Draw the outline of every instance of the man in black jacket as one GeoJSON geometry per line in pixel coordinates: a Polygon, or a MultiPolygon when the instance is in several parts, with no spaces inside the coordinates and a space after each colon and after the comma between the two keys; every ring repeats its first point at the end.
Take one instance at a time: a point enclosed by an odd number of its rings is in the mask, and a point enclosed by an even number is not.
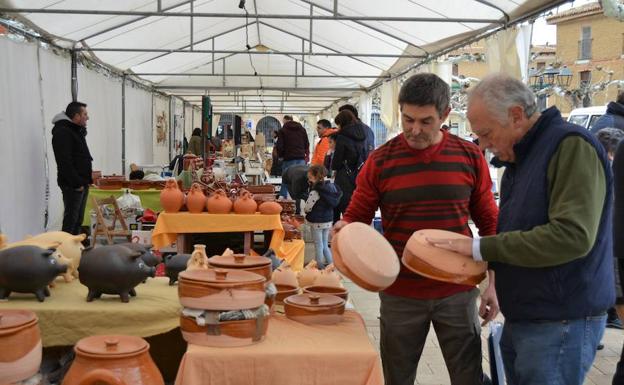
{"type": "MultiPolygon", "coordinates": [[[[277,140],[276,147],[278,157],[283,160],[282,167],[282,178],[288,168],[297,165],[305,165],[309,159],[309,142],[307,132],[300,123],[293,121],[292,116],[286,115],[283,118],[283,127],[277,133],[277,140]]],[[[280,196],[287,198],[288,187],[287,183],[282,180],[280,196]]]]}
{"type": "Polygon", "coordinates": [[[64,211],[62,230],[75,235],[79,234],[81,225],[83,219],[88,192],[88,187],[92,182],[92,158],[86,142],[86,124],[89,117],[86,109],[87,105],[79,102],[70,102],[65,111],[58,114],[53,118],[52,143],[57,165],[57,182],[63,193],[64,211]]]}

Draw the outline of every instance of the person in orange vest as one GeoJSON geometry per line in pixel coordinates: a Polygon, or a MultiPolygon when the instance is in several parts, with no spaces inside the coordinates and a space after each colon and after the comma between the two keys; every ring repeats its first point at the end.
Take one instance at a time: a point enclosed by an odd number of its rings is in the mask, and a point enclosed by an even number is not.
{"type": "Polygon", "coordinates": [[[320,139],[315,148],[314,151],[313,157],[311,161],[311,165],[324,165],[325,156],[329,149],[329,141],[328,137],[337,131],[337,129],[331,128],[331,123],[326,119],[322,119],[317,122],[317,131],[320,139]]]}

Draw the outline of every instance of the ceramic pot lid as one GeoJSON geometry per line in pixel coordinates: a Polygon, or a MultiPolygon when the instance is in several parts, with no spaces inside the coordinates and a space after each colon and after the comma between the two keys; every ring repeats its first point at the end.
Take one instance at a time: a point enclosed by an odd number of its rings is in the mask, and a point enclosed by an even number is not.
{"type": "Polygon", "coordinates": [[[230,268],[247,268],[265,266],[271,264],[271,260],[268,258],[260,256],[253,256],[242,254],[232,254],[234,255],[227,256],[219,255],[209,258],[209,263],[215,266],[230,268]]]}
{"type": "Polygon", "coordinates": [[[284,299],[284,302],[296,306],[310,308],[312,308],[342,306],[346,303],[342,298],[333,295],[323,294],[301,294],[297,295],[290,296],[284,299]]]}
{"type": "Polygon", "coordinates": [[[385,288],[391,285],[396,279],[399,273],[400,267],[399,258],[390,243],[378,232],[370,226],[359,222],[353,222],[343,227],[337,235],[336,240],[343,263],[359,278],[376,287],[385,288]]]}
{"type": "Polygon", "coordinates": [[[487,268],[487,262],[475,261],[470,257],[448,250],[436,247],[428,242],[426,238],[451,239],[467,239],[469,237],[462,234],[441,230],[430,229],[432,230],[420,230],[414,233],[408,241],[404,250],[402,260],[404,265],[411,270],[419,274],[435,279],[448,282],[463,283],[475,283],[472,281],[480,282],[487,268]]]}
{"type": "Polygon", "coordinates": [[[17,329],[22,327],[36,322],[37,318],[34,312],[27,310],[15,310],[12,309],[8,310],[0,310],[0,335],[7,333],[13,333],[17,329]]]}
{"type": "Polygon", "coordinates": [[[143,339],[139,337],[120,335],[98,335],[84,338],[77,343],[75,348],[77,353],[81,353],[98,356],[105,357],[130,356],[139,354],[145,351],[149,348],[149,344],[143,339]]]}
{"type": "Polygon", "coordinates": [[[198,270],[184,271],[179,273],[179,279],[184,281],[184,280],[196,282],[202,282],[222,284],[239,284],[260,282],[264,282],[266,279],[261,275],[243,270],[225,269],[209,269],[207,270],[198,270]]]}

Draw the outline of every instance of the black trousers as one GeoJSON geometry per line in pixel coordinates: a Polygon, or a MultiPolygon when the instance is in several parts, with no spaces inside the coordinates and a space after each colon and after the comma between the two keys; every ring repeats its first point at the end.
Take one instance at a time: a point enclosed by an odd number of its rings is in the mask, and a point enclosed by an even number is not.
{"type": "Polygon", "coordinates": [[[82,224],[88,195],[88,186],[85,186],[82,191],[78,191],[74,188],[61,186],[61,190],[63,195],[64,208],[64,212],[62,230],[71,234],[78,235],[82,224]]]}

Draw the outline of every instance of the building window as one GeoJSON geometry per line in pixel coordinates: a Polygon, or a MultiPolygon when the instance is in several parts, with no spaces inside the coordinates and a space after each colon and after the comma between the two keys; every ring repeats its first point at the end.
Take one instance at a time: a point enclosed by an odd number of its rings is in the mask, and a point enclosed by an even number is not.
{"type": "Polygon", "coordinates": [[[590,85],[591,81],[591,71],[583,71],[579,72],[580,79],[580,83],[579,84],[580,88],[586,88],[590,85]]]}
{"type": "Polygon", "coordinates": [[[371,122],[370,126],[374,133],[375,137],[375,148],[376,148],[384,144],[387,140],[387,129],[381,120],[379,111],[373,111],[371,114],[371,122]]]}
{"type": "Polygon", "coordinates": [[[591,35],[591,27],[587,26],[582,28],[581,38],[578,43],[578,56],[579,60],[584,60],[591,59],[592,40],[591,35]]]}
{"type": "Polygon", "coordinates": [[[453,63],[452,68],[452,75],[454,76],[458,76],[459,74],[459,65],[457,63],[453,63]]]}
{"type": "Polygon", "coordinates": [[[536,66],[537,70],[541,71],[545,69],[546,65],[545,66],[545,62],[538,62],[536,66]]]}

